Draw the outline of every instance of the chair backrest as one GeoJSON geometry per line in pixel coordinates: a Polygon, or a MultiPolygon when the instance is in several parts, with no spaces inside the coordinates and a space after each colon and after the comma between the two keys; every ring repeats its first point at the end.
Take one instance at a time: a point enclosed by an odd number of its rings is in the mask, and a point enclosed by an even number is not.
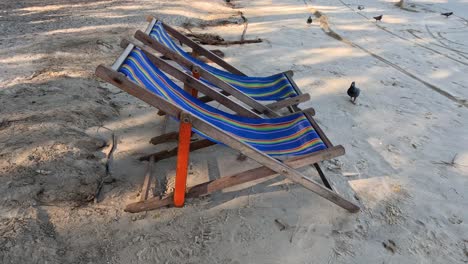
{"type": "MultiPolygon", "coordinates": [[[[157,21],[149,33],[150,37],[154,38],[159,42],[185,58],[194,64],[208,71],[220,79],[232,85],[244,93],[257,100],[278,100],[283,99],[297,95],[294,89],[285,74],[281,73],[266,77],[256,77],[236,75],[230,72],[219,69],[193,57],[176,44],[164,28],[164,24],[160,21],[157,21]]],[[[208,81],[201,79],[206,83],[214,87],[216,87],[208,81]]]]}
{"type": "MultiPolygon", "coordinates": [[[[125,75],[131,80],[148,90],[197,117],[236,137],[242,141],[261,151],[271,156],[298,155],[302,155],[317,151],[326,148],[324,144],[305,116],[301,113],[294,114],[282,117],[265,119],[243,117],[227,113],[202,102],[185,91],[170,79],[159,69],[153,64],[139,48],[135,47],[130,53],[118,70],[125,75]]],[[[201,131],[194,131],[210,140],[217,141],[208,137],[201,131]]]]}
{"type": "Polygon", "coordinates": [[[216,72],[219,74],[225,74],[229,72],[221,70],[195,58],[185,51],[178,45],[174,42],[165,29],[163,24],[161,21],[157,21],[154,25],[149,34],[152,37],[169,48],[181,55],[191,62],[200,66],[210,71],[216,72]]]}

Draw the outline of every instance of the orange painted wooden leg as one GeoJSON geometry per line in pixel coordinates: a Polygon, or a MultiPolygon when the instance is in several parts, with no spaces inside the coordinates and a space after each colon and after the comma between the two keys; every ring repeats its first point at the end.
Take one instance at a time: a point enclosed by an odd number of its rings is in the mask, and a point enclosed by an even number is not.
{"type": "MultiPolygon", "coordinates": [[[[192,76],[197,79],[200,79],[200,75],[199,70],[195,68],[195,69],[192,70],[192,76]]],[[[191,91],[191,95],[195,97],[198,97],[198,90],[192,88],[191,91]]]]}
{"type": "Polygon", "coordinates": [[[178,150],[177,163],[174,194],[174,205],[177,207],[183,207],[185,200],[186,185],[189,158],[190,147],[191,129],[190,116],[182,112],[180,119],[179,138],[178,150]]]}

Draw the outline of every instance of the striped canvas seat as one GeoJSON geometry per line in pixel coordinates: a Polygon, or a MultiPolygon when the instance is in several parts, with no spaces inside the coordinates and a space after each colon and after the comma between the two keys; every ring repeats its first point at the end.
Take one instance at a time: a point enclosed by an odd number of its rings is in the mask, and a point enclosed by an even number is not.
{"type": "MultiPolygon", "coordinates": [[[[271,156],[299,156],[327,148],[302,112],[283,117],[266,119],[242,117],[224,112],[202,102],[185,91],[170,79],[152,63],[140,49],[135,47],[118,70],[136,83],[168,101],[180,107],[191,114],[229,133],[249,145],[271,156]]],[[[195,132],[215,142],[216,141],[208,137],[199,131],[195,132]]]]}
{"type": "MultiPolygon", "coordinates": [[[[233,86],[244,93],[256,100],[270,101],[273,100],[277,101],[298,95],[284,73],[281,73],[266,77],[259,77],[241,76],[217,68],[209,65],[193,57],[176,44],[165,30],[161,21],[157,21],[150,32],[150,36],[195,64],[201,67],[212,74],[233,86]]],[[[208,81],[201,79],[206,83],[212,86],[208,81]]]]}

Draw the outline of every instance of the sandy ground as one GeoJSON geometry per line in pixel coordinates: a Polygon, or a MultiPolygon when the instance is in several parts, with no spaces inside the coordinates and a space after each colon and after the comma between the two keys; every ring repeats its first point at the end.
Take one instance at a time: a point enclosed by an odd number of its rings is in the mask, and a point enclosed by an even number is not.
{"type": "MultiPolygon", "coordinates": [[[[402,9],[394,5],[396,1],[288,0],[232,1],[235,9],[221,1],[182,0],[160,1],[71,1],[37,0],[33,1],[3,1],[0,5],[0,200],[0,263],[468,263],[468,77],[468,4],[463,0],[431,0],[411,1],[402,9]],[[360,213],[350,214],[279,176],[189,201],[183,209],[171,208],[137,214],[123,213],[124,205],[137,199],[146,163],[138,161],[139,155],[174,146],[170,143],[155,147],[148,143],[149,138],[161,132],[163,119],[145,104],[100,81],[92,75],[99,63],[110,65],[121,51],[119,40],[146,26],[144,15],[155,14],[174,27],[189,22],[195,25],[218,19],[239,19],[238,10],[250,20],[247,37],[265,39],[263,43],[240,46],[219,47],[228,61],[251,75],[266,75],[292,69],[299,86],[313,98],[302,106],[313,106],[317,112],[317,119],[333,142],[345,146],[347,155],[324,164],[327,174],[345,178],[364,207],[360,213]],[[104,167],[112,133],[119,137],[111,179],[107,177],[98,203],[92,203],[98,182],[106,175],[104,167]],[[362,91],[356,106],[349,102],[345,90],[355,80],[362,91]],[[456,14],[447,19],[438,13],[453,10],[456,14]],[[304,23],[310,14],[316,14],[311,25],[304,23]],[[376,23],[371,17],[384,14],[383,21],[376,23]],[[286,229],[280,230],[274,219],[286,224],[286,229]],[[357,5],[365,5],[365,10],[358,11],[357,5]]],[[[256,164],[252,161],[238,162],[234,151],[218,146],[193,153],[190,166],[190,185],[236,172],[256,164]]],[[[201,28],[196,26],[192,31],[216,33],[229,40],[238,39],[243,28],[240,24],[201,28]]],[[[175,159],[157,162],[158,177],[167,177],[169,188],[173,182],[175,159]]],[[[312,177],[318,177],[310,167],[304,170],[312,177]]]]}

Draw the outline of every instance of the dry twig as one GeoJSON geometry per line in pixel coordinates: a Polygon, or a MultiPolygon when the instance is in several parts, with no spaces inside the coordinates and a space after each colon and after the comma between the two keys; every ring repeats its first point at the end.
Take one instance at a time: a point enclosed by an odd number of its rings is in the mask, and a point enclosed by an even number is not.
{"type": "Polygon", "coordinates": [[[111,175],[111,171],[113,160],[113,154],[117,147],[117,138],[113,132],[112,135],[112,145],[110,150],[107,156],[107,159],[105,167],[106,169],[106,175],[105,177],[101,177],[98,184],[94,197],[94,203],[98,203],[98,199],[103,186],[106,178],[112,177],[111,175]]]}

